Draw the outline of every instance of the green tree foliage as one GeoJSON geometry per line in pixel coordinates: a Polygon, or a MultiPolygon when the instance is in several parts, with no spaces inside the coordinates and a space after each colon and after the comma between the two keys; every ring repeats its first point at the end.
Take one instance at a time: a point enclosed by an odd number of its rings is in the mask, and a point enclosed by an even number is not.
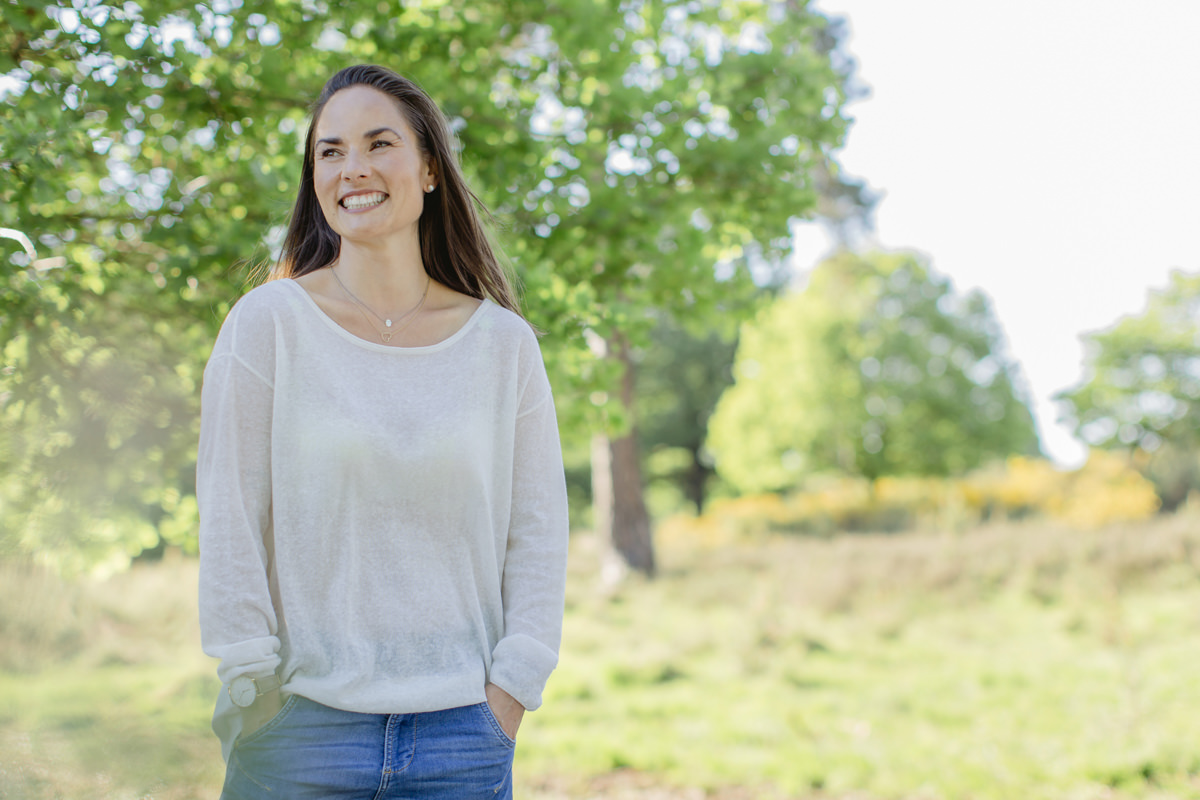
{"type": "Polygon", "coordinates": [[[805,289],[779,298],[743,328],[735,368],[736,383],[723,395],[710,426],[710,442],[720,474],[743,492],[792,489],[814,473],[834,472],[874,479],[886,475],[959,475],[993,458],[1038,451],[1033,420],[1015,385],[1016,369],[1002,351],[1002,333],[986,299],[978,292],[957,296],[948,280],[933,273],[912,254],[854,254],[845,251],[815,268],[805,289]]]}
{"type": "MultiPolygon", "coordinates": [[[[0,225],[26,233],[49,258],[12,257],[0,305],[5,341],[0,416],[5,447],[0,456],[0,516],[6,548],[35,552],[70,567],[136,554],[163,541],[194,543],[191,489],[200,372],[217,325],[246,283],[246,272],[234,265],[269,257],[293,191],[306,103],[335,68],[375,53],[387,26],[425,34],[405,36],[407,59],[428,55],[429,72],[448,90],[453,25],[433,36],[438,9],[381,15],[390,22],[353,43],[337,33],[363,23],[358,19],[330,19],[311,4],[79,4],[75,7],[36,2],[3,6],[0,58],[6,96],[0,142],[0,225]]],[[[454,95],[467,103],[488,98],[490,78],[470,79],[494,33],[477,14],[473,23],[460,22],[463,40],[471,44],[454,95]]],[[[526,165],[532,137],[527,135],[509,148],[509,170],[526,165]]],[[[533,112],[529,108],[506,115],[521,131],[533,112]]],[[[511,52],[512,35],[497,51],[511,52]]]]}
{"type": "MultiPolygon", "coordinates": [[[[566,285],[585,292],[592,309],[585,323],[613,376],[606,388],[621,412],[636,408],[633,354],[663,315],[697,322],[737,313],[754,289],[745,264],[755,259],[777,259],[789,247],[788,220],[814,212],[818,195],[817,172],[830,166],[830,151],[840,143],[846,124],[840,112],[848,68],[831,57],[837,35],[825,20],[808,12],[803,3],[624,3],[622,31],[601,49],[571,37],[584,37],[581,24],[562,31],[561,52],[582,54],[561,76],[557,99],[563,106],[562,182],[582,188],[588,200],[574,213],[575,189],[548,196],[536,211],[544,221],[533,232],[546,237],[543,255],[566,285]]],[[[650,574],[654,569],[649,520],[642,498],[637,432],[624,417],[605,426],[616,438],[592,447],[597,526],[631,567],[650,574]]]]}
{"type": "Polygon", "coordinates": [[[1174,271],[1166,288],[1151,293],[1144,313],[1126,317],[1109,328],[1086,337],[1086,378],[1080,386],[1057,395],[1067,418],[1082,439],[1092,447],[1133,451],[1158,490],[1167,511],[1179,505],[1192,489],[1200,489],[1200,329],[1200,275],[1174,271]]]}
{"type": "Polygon", "coordinates": [[[54,3],[34,1],[0,5],[0,123],[0,225],[32,238],[36,257],[12,245],[0,297],[4,350],[0,382],[0,518],[4,545],[82,564],[135,553],[161,542],[191,543],[191,473],[201,369],[216,327],[248,283],[248,264],[271,260],[294,192],[307,104],[336,68],[374,60],[416,77],[447,111],[462,141],[469,178],[502,224],[501,240],[523,285],[529,317],[547,333],[544,345],[567,431],[601,423],[621,429],[621,364],[611,354],[646,341],[657,309],[698,322],[730,313],[731,302],[753,289],[744,263],[783,252],[789,217],[810,214],[817,198],[812,174],[837,172],[830,156],[846,128],[840,112],[847,66],[834,61],[835,29],[803,3],[569,0],[552,7],[530,0],[352,4],[250,0],[54,3]]]}
{"type": "Polygon", "coordinates": [[[635,354],[639,390],[636,407],[641,442],[647,465],[647,480],[669,484],[677,495],[693,505],[697,514],[703,511],[709,483],[715,472],[712,460],[705,446],[709,420],[723,391],[732,383],[732,368],[736,344],[734,331],[711,330],[693,333],[682,326],[665,322],[652,332],[649,343],[635,354]]]}

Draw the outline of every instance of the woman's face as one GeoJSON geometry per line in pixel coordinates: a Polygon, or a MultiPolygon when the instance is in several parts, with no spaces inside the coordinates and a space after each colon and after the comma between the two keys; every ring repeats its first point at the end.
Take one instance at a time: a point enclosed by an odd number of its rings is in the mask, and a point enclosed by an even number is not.
{"type": "Polygon", "coordinates": [[[345,241],[377,242],[390,237],[417,237],[417,223],[424,207],[425,187],[434,184],[434,175],[397,101],[385,93],[366,86],[354,86],[335,93],[324,105],[315,131],[314,176],[316,196],[327,222],[345,241]]]}

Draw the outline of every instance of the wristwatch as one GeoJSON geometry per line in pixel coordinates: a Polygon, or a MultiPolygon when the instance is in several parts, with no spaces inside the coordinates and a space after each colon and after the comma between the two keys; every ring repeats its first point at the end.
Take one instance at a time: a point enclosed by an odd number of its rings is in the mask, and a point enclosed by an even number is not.
{"type": "Polygon", "coordinates": [[[257,697],[280,688],[281,682],[277,675],[273,673],[264,677],[254,678],[247,675],[242,675],[235,678],[229,683],[227,690],[232,701],[236,706],[244,708],[251,706],[257,697]]]}

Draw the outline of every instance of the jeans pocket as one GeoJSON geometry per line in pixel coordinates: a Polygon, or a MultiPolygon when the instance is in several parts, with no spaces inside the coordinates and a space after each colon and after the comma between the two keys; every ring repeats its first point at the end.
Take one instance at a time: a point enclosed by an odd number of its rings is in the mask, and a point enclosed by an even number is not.
{"type": "Polygon", "coordinates": [[[515,740],[506,733],[493,712],[489,704],[485,701],[477,706],[487,722],[499,740],[509,748],[513,748],[516,744],[515,740]]]}
{"type": "Polygon", "coordinates": [[[291,695],[284,703],[280,710],[268,721],[250,734],[239,736],[235,743],[234,748],[251,744],[259,740],[281,725],[300,699],[298,695],[291,695]]]}

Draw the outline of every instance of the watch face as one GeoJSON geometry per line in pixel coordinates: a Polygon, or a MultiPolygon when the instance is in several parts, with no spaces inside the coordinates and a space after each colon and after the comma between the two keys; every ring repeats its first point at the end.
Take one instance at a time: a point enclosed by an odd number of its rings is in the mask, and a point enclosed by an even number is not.
{"type": "Polygon", "coordinates": [[[239,707],[248,707],[252,705],[257,696],[257,688],[253,680],[246,676],[240,676],[232,681],[229,686],[229,692],[232,702],[239,707]]]}

